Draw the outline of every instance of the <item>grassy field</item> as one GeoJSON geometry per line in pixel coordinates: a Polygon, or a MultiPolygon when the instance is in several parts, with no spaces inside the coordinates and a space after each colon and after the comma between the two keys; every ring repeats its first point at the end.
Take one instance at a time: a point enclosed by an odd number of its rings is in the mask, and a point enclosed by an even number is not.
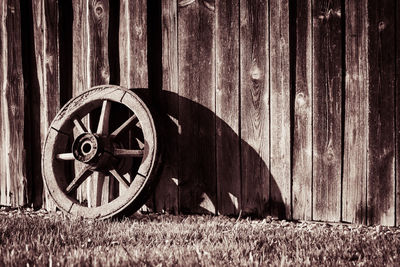
{"type": "Polygon", "coordinates": [[[0,212],[0,266],[65,265],[142,265],[159,266],[182,265],[226,266],[265,265],[279,265],[283,266],[304,264],[319,265],[398,265],[400,248],[400,228],[353,226],[339,224],[303,223],[280,221],[269,218],[261,220],[242,219],[238,220],[225,217],[195,216],[141,215],[119,221],[97,221],[66,217],[59,213],[34,212],[30,211],[8,211],[3,208],[0,212]]]}

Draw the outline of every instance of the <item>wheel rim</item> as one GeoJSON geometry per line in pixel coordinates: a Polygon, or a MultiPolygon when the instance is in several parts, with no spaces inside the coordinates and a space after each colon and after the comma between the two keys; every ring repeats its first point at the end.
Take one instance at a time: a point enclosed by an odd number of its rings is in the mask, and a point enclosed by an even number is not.
{"type": "Polygon", "coordinates": [[[68,213],[89,218],[106,218],[124,213],[128,208],[137,207],[144,204],[147,186],[152,182],[158,158],[157,139],[154,121],[149,110],[140,98],[130,91],[118,86],[99,86],[87,91],[68,102],[55,117],[51,125],[43,147],[42,156],[42,166],[44,181],[49,192],[58,207],[68,213]],[[89,191],[92,197],[86,196],[89,200],[87,205],[78,200],[76,193],[78,189],[84,182],[90,180],[97,188],[91,187],[89,191]],[[110,192],[102,192],[102,188],[107,177],[124,188],[115,198],[109,199],[110,192]],[[121,115],[117,112],[122,108],[129,110],[131,114],[114,128],[110,124],[121,115]],[[71,175],[71,163],[82,168],[71,175]],[[129,144],[135,139],[136,147],[127,144],[125,136],[129,130],[129,144]],[[92,114],[100,110],[97,122],[92,114]],[[140,163],[133,166],[132,161],[140,163]]]}

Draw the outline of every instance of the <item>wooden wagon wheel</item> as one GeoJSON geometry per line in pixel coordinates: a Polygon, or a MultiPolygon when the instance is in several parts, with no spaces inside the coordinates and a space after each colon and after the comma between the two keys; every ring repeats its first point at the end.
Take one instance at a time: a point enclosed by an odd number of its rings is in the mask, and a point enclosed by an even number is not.
{"type": "Polygon", "coordinates": [[[105,218],[134,212],[143,205],[155,180],[156,170],[160,158],[155,124],[152,115],[144,103],[137,95],[130,91],[118,86],[107,85],[95,87],[72,99],[61,109],[52,122],[42,150],[42,170],[45,184],[51,196],[59,208],[68,213],[87,218],[105,218]],[[88,197],[89,201],[78,200],[77,191],[82,184],[90,180],[88,197]],[[113,181],[115,186],[107,192],[101,191],[108,186],[104,181],[113,181]],[[127,115],[124,119],[123,114],[127,115]]]}

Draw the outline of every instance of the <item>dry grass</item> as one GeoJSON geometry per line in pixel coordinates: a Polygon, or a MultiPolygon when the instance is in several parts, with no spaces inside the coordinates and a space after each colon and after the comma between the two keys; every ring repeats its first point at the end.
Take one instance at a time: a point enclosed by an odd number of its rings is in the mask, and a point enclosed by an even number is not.
{"type": "Polygon", "coordinates": [[[237,221],[228,217],[151,215],[131,218],[120,221],[96,221],[70,218],[54,213],[17,211],[11,212],[2,210],[0,214],[0,266],[45,265],[159,265],[167,266],[174,265],[235,265],[297,265],[301,264],[324,265],[398,265],[400,248],[400,229],[396,228],[320,224],[316,223],[298,223],[273,220],[269,218],[262,220],[241,219],[237,221]]]}

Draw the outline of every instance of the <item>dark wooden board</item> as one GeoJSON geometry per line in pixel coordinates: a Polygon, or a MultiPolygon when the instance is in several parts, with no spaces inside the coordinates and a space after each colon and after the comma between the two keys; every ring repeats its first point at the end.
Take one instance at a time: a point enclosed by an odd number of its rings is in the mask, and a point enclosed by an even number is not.
{"type": "MultiPolygon", "coordinates": [[[[109,1],[103,0],[90,0],[88,6],[88,35],[89,37],[88,44],[89,51],[87,60],[89,61],[88,66],[88,75],[90,83],[89,82],[90,87],[109,83],[110,79],[110,70],[108,54],[108,45],[109,9],[109,1]]],[[[91,176],[89,188],[90,196],[88,196],[90,205],[100,205],[97,195],[101,192],[103,196],[107,196],[113,187],[114,179],[109,176],[105,176],[104,179],[97,172],[91,176]]],[[[98,116],[91,116],[89,119],[97,125],[98,116]]],[[[108,199],[102,198],[101,203],[108,202],[108,199]]],[[[94,125],[91,126],[95,129],[94,125]]]]}
{"type": "MultiPolygon", "coordinates": [[[[400,101],[400,30],[399,32],[400,26],[400,16],[397,15],[396,20],[396,30],[397,28],[396,37],[396,71],[397,69],[396,76],[396,86],[395,90],[396,104],[395,106],[396,110],[396,116],[395,114],[396,122],[396,150],[395,154],[396,160],[396,190],[396,226],[400,226],[400,166],[400,159],[399,155],[400,151],[400,109],[399,105],[400,101]]],[[[399,14],[400,14],[400,5],[397,1],[396,8],[396,14],[399,14]]]]}
{"type": "MultiPolygon", "coordinates": [[[[148,9],[146,1],[120,1],[119,14],[119,59],[120,85],[130,89],[139,88],[148,88],[149,84],[148,79],[148,29],[147,20],[148,9]]],[[[150,197],[146,204],[141,210],[143,212],[154,210],[154,197],[150,197]]],[[[127,119],[130,115],[128,114],[123,114],[127,119]]],[[[125,189],[121,186],[120,186],[121,193],[125,189]]]]}
{"type": "Polygon", "coordinates": [[[271,215],[290,219],[292,215],[291,206],[291,112],[290,65],[289,36],[289,1],[273,0],[270,3],[270,68],[271,72],[270,79],[270,124],[274,127],[270,127],[270,150],[271,208],[271,215]]]}
{"type": "Polygon", "coordinates": [[[27,193],[26,158],[24,138],[24,109],[25,105],[24,92],[24,83],[22,69],[21,29],[20,24],[20,5],[19,1],[13,0],[7,0],[3,8],[4,18],[2,27],[4,31],[2,36],[5,55],[3,62],[3,87],[1,88],[2,108],[1,112],[2,114],[2,138],[1,142],[4,143],[3,150],[3,159],[6,169],[4,178],[2,175],[1,179],[6,179],[6,204],[13,206],[22,206],[26,204],[27,198],[27,193]]]}
{"type": "Polygon", "coordinates": [[[179,116],[178,112],[179,108],[178,89],[178,57],[177,0],[171,1],[161,1],[162,29],[162,90],[160,100],[163,106],[162,116],[164,127],[164,134],[163,167],[159,182],[155,191],[155,204],[157,212],[164,212],[176,214],[179,212],[179,192],[178,188],[179,176],[179,156],[178,152],[179,130],[179,116]]]}
{"type": "Polygon", "coordinates": [[[345,105],[344,138],[343,176],[342,215],[342,220],[346,222],[360,223],[364,223],[366,218],[366,206],[367,142],[367,125],[368,119],[367,115],[368,107],[368,70],[367,15],[367,4],[363,1],[359,1],[345,0],[346,18],[345,38],[346,43],[345,60],[346,69],[345,92],[345,105]]]}
{"type": "MultiPolygon", "coordinates": [[[[89,52],[88,43],[89,39],[88,32],[89,32],[87,19],[88,5],[87,1],[81,0],[73,0],[72,5],[73,13],[72,30],[72,97],[75,97],[82,93],[90,88],[90,83],[89,78],[87,61],[89,57],[89,52]]],[[[89,179],[84,181],[77,191],[77,199],[83,203],[88,200],[88,187],[89,179]]],[[[75,174],[81,173],[80,172],[84,166],[75,160],[75,174]]],[[[85,125],[89,122],[84,121],[85,125]]],[[[75,137],[79,134],[75,133],[75,137]]]]}
{"type": "Polygon", "coordinates": [[[211,9],[202,2],[196,1],[188,5],[182,6],[183,1],[178,1],[178,32],[179,96],[179,114],[180,136],[179,145],[180,163],[179,178],[180,210],[185,213],[199,212],[216,213],[216,182],[215,159],[215,117],[214,113],[215,107],[215,43],[214,39],[215,19],[215,11],[211,9]]]}
{"type": "Polygon", "coordinates": [[[239,1],[216,1],[216,80],[217,84],[216,91],[216,157],[217,179],[217,188],[218,210],[219,214],[231,215],[238,214],[240,209],[241,197],[240,149],[239,124],[239,83],[240,85],[239,69],[239,1]]]}
{"type": "MultiPolygon", "coordinates": [[[[47,134],[48,128],[53,118],[58,111],[60,104],[59,73],[58,24],[58,7],[57,2],[48,0],[49,1],[36,1],[32,3],[33,28],[34,36],[34,51],[36,66],[38,84],[39,98],[35,104],[40,106],[37,108],[41,111],[39,115],[40,130],[40,136],[39,140],[41,148],[47,134]]],[[[55,205],[47,191],[43,191],[43,206],[49,210],[55,210],[55,205]]],[[[32,163],[33,164],[40,164],[40,161],[32,163]]],[[[40,156],[39,158],[34,160],[40,160],[40,156]]]]}
{"type": "MultiPolygon", "coordinates": [[[[6,1],[2,1],[0,4],[0,36],[2,37],[0,40],[0,91],[3,92],[6,84],[6,78],[5,71],[7,66],[6,53],[6,38],[4,38],[7,32],[5,23],[5,17],[7,13],[6,9],[7,5],[6,1]]],[[[7,199],[6,195],[7,181],[6,174],[7,170],[7,166],[5,162],[5,152],[4,154],[6,144],[4,135],[2,130],[0,130],[0,177],[2,177],[0,180],[0,205],[7,205],[7,199]]],[[[6,104],[4,99],[0,94],[0,129],[2,129],[6,126],[3,118],[3,109],[6,104]]]]}
{"type": "Polygon", "coordinates": [[[295,64],[295,81],[294,112],[293,147],[292,193],[293,195],[293,218],[303,220],[311,220],[312,216],[312,0],[305,1],[297,1],[296,10],[296,41],[295,64]]]}
{"type": "Polygon", "coordinates": [[[369,69],[369,82],[368,95],[369,99],[368,128],[368,155],[367,210],[368,224],[378,224],[393,225],[395,220],[395,154],[395,123],[394,119],[395,113],[395,42],[395,1],[390,1],[386,0],[377,2],[373,1],[369,1],[368,9],[369,49],[368,55],[369,69]]]}
{"type": "Polygon", "coordinates": [[[121,1],[120,6],[119,42],[120,72],[120,85],[129,88],[148,88],[148,76],[147,53],[147,5],[145,1],[121,1]]]}
{"type": "Polygon", "coordinates": [[[313,4],[313,219],[325,221],[340,221],[341,182],[342,140],[342,56],[341,1],[335,0],[333,1],[315,1],[313,4]]]}
{"type": "Polygon", "coordinates": [[[269,149],[270,145],[269,110],[269,54],[268,1],[263,0],[255,1],[246,0],[248,1],[240,1],[240,71],[241,75],[240,86],[240,114],[242,183],[241,182],[242,198],[242,211],[246,214],[251,214],[264,215],[269,213],[270,183],[269,157],[270,153],[269,149]]]}

